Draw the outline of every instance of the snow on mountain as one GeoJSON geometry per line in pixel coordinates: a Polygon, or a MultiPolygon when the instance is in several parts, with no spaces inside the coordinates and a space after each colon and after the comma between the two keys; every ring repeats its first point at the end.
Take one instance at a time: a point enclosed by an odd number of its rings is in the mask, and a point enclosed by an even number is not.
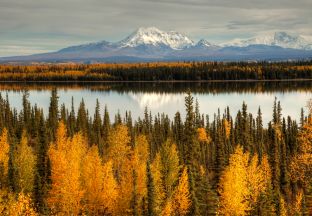
{"type": "Polygon", "coordinates": [[[213,44],[208,41],[204,39],[200,39],[202,40],[198,41],[197,46],[208,47],[213,46],[213,44]]]}
{"type": "Polygon", "coordinates": [[[194,45],[194,47],[199,48],[219,48],[219,46],[208,41],[204,39],[201,39],[201,41],[200,39],[196,45],[194,45]]]}
{"type": "Polygon", "coordinates": [[[259,36],[247,39],[236,39],[226,43],[219,44],[215,44],[203,39],[196,43],[185,35],[174,31],[163,31],[153,27],[148,28],[140,28],[136,31],[124,39],[118,42],[110,42],[104,41],[68,47],[55,52],[31,55],[29,56],[16,56],[0,58],[0,62],[33,61],[42,62],[69,61],[105,61],[109,62],[128,61],[172,60],[176,61],[185,60],[199,60],[203,61],[208,60],[240,60],[295,59],[312,59],[312,36],[294,35],[283,32],[259,36]]]}
{"type": "Polygon", "coordinates": [[[113,43],[105,41],[99,41],[101,42],[97,42],[85,44],[74,46],[72,46],[59,50],[59,52],[67,52],[84,51],[99,51],[104,50],[108,47],[112,46],[113,44],[113,43]]]}
{"type": "Polygon", "coordinates": [[[162,31],[154,27],[150,27],[146,28],[140,28],[129,36],[123,40],[117,43],[122,47],[136,47],[142,45],[164,46],[171,47],[169,48],[180,50],[178,49],[183,49],[194,45],[194,42],[186,36],[180,33],[174,31],[170,31],[168,32],[162,31]]]}
{"type": "Polygon", "coordinates": [[[229,46],[244,47],[251,45],[262,45],[275,46],[279,46],[285,48],[300,49],[307,50],[311,50],[312,48],[312,38],[308,36],[296,35],[292,35],[285,32],[275,32],[277,33],[266,35],[262,35],[255,37],[247,39],[235,39],[231,41],[225,43],[219,44],[225,47],[229,46]]]}

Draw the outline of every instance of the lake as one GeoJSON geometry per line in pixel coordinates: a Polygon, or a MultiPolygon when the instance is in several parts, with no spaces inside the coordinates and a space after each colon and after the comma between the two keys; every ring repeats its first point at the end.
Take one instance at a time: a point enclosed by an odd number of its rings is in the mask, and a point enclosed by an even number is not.
{"type": "Polygon", "coordinates": [[[3,97],[7,94],[9,98],[10,104],[18,110],[22,108],[22,94],[26,88],[29,92],[29,99],[32,105],[36,104],[44,109],[45,114],[48,110],[50,97],[53,88],[57,88],[59,97],[59,103],[64,104],[69,109],[71,105],[71,98],[73,97],[76,111],[82,99],[84,99],[85,103],[91,114],[93,114],[97,98],[101,105],[102,114],[105,106],[106,105],[112,117],[119,111],[123,116],[127,110],[131,112],[134,119],[143,115],[146,106],[153,114],[162,113],[168,114],[171,119],[178,110],[184,116],[184,102],[185,92],[189,89],[200,104],[200,112],[212,116],[220,108],[221,114],[228,105],[232,114],[236,114],[245,100],[248,106],[248,111],[255,115],[260,105],[263,115],[263,119],[265,123],[271,120],[273,103],[275,97],[281,102],[282,108],[282,113],[285,117],[289,115],[299,121],[301,108],[305,108],[307,101],[312,98],[312,81],[306,81],[263,82],[235,82],[179,83],[150,83],[146,82],[134,83],[101,83],[97,82],[87,83],[67,83],[63,82],[57,83],[0,83],[0,91],[3,97]]]}

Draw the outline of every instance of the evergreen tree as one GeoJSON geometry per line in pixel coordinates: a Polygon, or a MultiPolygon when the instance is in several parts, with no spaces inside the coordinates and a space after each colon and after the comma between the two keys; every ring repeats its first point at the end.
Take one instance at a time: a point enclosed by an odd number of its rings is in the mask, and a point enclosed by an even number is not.
{"type": "Polygon", "coordinates": [[[58,89],[54,88],[51,93],[50,104],[49,108],[48,123],[48,129],[52,131],[51,132],[52,139],[55,139],[56,130],[58,126],[59,114],[58,105],[58,101],[59,97],[58,96],[57,90],[58,89]]]}

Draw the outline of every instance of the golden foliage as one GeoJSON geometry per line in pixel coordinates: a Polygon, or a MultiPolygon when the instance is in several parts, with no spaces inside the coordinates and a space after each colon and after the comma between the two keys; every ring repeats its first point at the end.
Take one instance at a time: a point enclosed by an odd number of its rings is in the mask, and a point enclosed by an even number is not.
{"type": "Polygon", "coordinates": [[[226,119],[223,119],[223,124],[225,131],[225,135],[227,139],[229,139],[231,130],[231,126],[230,122],[226,119]]]}
{"type": "Polygon", "coordinates": [[[130,141],[131,139],[129,135],[127,126],[123,125],[118,125],[112,129],[108,137],[108,143],[109,145],[108,150],[107,159],[112,161],[113,165],[113,171],[117,181],[118,185],[118,194],[122,194],[122,196],[118,196],[117,202],[116,215],[125,215],[130,211],[130,207],[133,189],[133,157],[134,153],[130,145],[130,141]]]}
{"type": "Polygon", "coordinates": [[[163,209],[160,214],[162,216],[171,216],[173,213],[173,208],[171,200],[167,200],[167,201],[163,209]]]}
{"type": "Polygon", "coordinates": [[[35,210],[33,206],[33,202],[29,195],[25,195],[24,193],[19,193],[16,200],[14,194],[6,191],[0,191],[0,211],[1,215],[8,216],[35,216],[39,215],[35,210]]]}
{"type": "MultiPolygon", "coordinates": [[[[142,204],[143,198],[147,196],[147,161],[149,157],[149,145],[145,135],[140,135],[135,138],[135,144],[133,158],[133,169],[135,170],[136,174],[137,193],[138,205],[141,206],[144,204],[142,204]]],[[[139,209],[139,213],[140,211],[142,209],[139,209]]]]}
{"type": "Polygon", "coordinates": [[[187,215],[188,212],[191,205],[188,177],[187,168],[185,167],[182,172],[181,176],[180,176],[178,185],[176,189],[175,190],[173,197],[173,207],[175,215],[184,216],[182,215],[187,215]]]}
{"type": "Polygon", "coordinates": [[[247,182],[247,173],[246,168],[248,167],[249,155],[248,153],[246,154],[243,153],[243,149],[240,147],[236,147],[234,154],[231,155],[230,160],[229,166],[225,170],[221,178],[219,192],[221,196],[220,201],[220,206],[219,213],[223,215],[246,215],[250,208],[248,201],[247,203],[247,198],[250,194],[249,193],[247,182]]]}
{"type": "Polygon", "coordinates": [[[26,131],[23,131],[22,137],[20,142],[15,152],[14,151],[14,156],[13,161],[16,172],[15,178],[16,178],[17,185],[20,192],[21,191],[27,193],[31,193],[33,190],[34,181],[35,175],[36,157],[34,153],[33,154],[33,149],[29,146],[28,145],[28,140],[27,136],[26,131]]]}
{"type": "Polygon", "coordinates": [[[112,166],[112,162],[110,161],[102,165],[97,146],[92,146],[88,151],[86,155],[83,160],[82,173],[82,188],[84,188],[84,197],[83,197],[86,209],[93,215],[104,214],[113,214],[115,210],[116,206],[117,192],[117,184],[113,176],[112,166]]]}
{"type": "Polygon", "coordinates": [[[108,141],[109,145],[108,150],[108,159],[113,161],[113,168],[117,175],[117,179],[119,179],[122,175],[123,171],[127,172],[127,170],[123,169],[127,161],[130,160],[132,152],[131,150],[130,141],[130,137],[129,135],[127,126],[123,125],[117,125],[110,133],[108,137],[108,141]]]}
{"type": "Polygon", "coordinates": [[[51,177],[52,183],[48,201],[53,212],[63,212],[66,214],[72,214],[77,215],[81,211],[82,207],[81,201],[84,192],[80,185],[81,177],[81,172],[82,160],[86,153],[86,142],[80,133],[76,134],[73,138],[67,138],[65,126],[62,121],[59,125],[57,132],[58,137],[55,144],[52,144],[49,150],[49,156],[51,164],[51,177]]]}
{"type": "Polygon", "coordinates": [[[197,130],[198,140],[201,142],[205,142],[209,144],[211,141],[211,137],[207,133],[205,129],[206,128],[198,128],[197,130]]]}
{"type": "Polygon", "coordinates": [[[174,187],[179,177],[179,169],[180,171],[178,153],[176,145],[170,140],[167,140],[163,145],[160,151],[161,159],[161,171],[162,175],[165,194],[166,198],[172,197],[171,196],[174,190],[174,187]]]}
{"type": "Polygon", "coordinates": [[[0,137],[0,188],[1,188],[6,185],[7,181],[8,168],[9,154],[8,134],[7,130],[4,128],[0,137]]]}
{"type": "Polygon", "coordinates": [[[301,215],[302,211],[303,198],[304,194],[303,195],[303,190],[299,190],[295,196],[295,197],[292,203],[291,204],[291,215],[301,215]]]}
{"type": "Polygon", "coordinates": [[[235,150],[234,154],[231,155],[230,160],[229,166],[225,170],[222,175],[219,187],[220,196],[220,204],[219,213],[225,215],[248,215],[248,212],[252,211],[257,205],[260,194],[265,193],[270,185],[271,179],[271,173],[268,161],[266,156],[264,156],[260,166],[257,155],[250,157],[250,153],[244,153],[242,147],[238,146],[235,150]]]}
{"type": "Polygon", "coordinates": [[[279,216],[285,216],[289,215],[287,213],[287,207],[285,201],[283,197],[280,198],[279,207],[279,216]]]}
{"type": "Polygon", "coordinates": [[[19,216],[23,215],[28,216],[34,216],[38,215],[35,211],[32,205],[32,201],[29,195],[25,195],[22,193],[20,193],[17,200],[13,205],[11,208],[10,213],[11,216],[19,216]]]}
{"type": "MultiPolygon", "coordinates": [[[[157,215],[161,213],[164,202],[165,196],[165,192],[163,182],[163,176],[161,170],[162,165],[161,164],[161,158],[160,153],[157,153],[153,162],[151,165],[151,170],[154,182],[154,192],[155,212],[157,215]]],[[[165,209],[168,208],[169,208],[169,206],[166,206],[165,209]]],[[[170,205],[170,209],[171,209],[171,205],[170,205]]],[[[169,211],[169,209],[166,210],[169,211]]]]}
{"type": "Polygon", "coordinates": [[[300,131],[298,135],[299,153],[300,154],[295,155],[292,160],[290,166],[292,179],[296,181],[300,181],[301,184],[306,185],[312,182],[312,117],[309,117],[308,120],[303,126],[300,131]]]}

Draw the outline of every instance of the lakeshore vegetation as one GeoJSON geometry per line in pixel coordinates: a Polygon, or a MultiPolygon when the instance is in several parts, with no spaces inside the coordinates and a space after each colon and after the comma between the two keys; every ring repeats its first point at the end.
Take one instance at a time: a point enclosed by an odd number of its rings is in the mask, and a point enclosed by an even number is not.
{"type": "Polygon", "coordinates": [[[104,113],[100,113],[100,104],[98,100],[92,117],[82,100],[78,109],[59,105],[57,89],[52,89],[49,110],[46,116],[41,108],[31,105],[28,99],[28,91],[24,92],[22,102],[23,107],[20,112],[11,107],[8,97],[0,96],[0,215],[142,215],[146,216],[195,215],[312,215],[312,101],[308,102],[308,113],[301,112],[301,119],[298,123],[289,116],[284,118],[281,114],[282,107],[278,101],[274,101],[272,120],[264,127],[260,107],[256,117],[248,112],[247,106],[244,102],[241,109],[233,116],[228,106],[223,112],[219,111],[213,116],[206,116],[199,112],[199,104],[188,91],[185,100],[186,117],[182,117],[178,111],[172,120],[165,113],[154,116],[146,109],[142,118],[132,119],[130,111],[123,116],[117,113],[112,120],[106,107],[104,113]]]}
{"type": "Polygon", "coordinates": [[[166,62],[144,63],[88,64],[57,64],[15,65],[0,65],[0,81],[124,81],[202,81],[225,80],[279,80],[302,79],[312,79],[312,61],[297,61],[295,62],[203,62],[166,62]]]}

